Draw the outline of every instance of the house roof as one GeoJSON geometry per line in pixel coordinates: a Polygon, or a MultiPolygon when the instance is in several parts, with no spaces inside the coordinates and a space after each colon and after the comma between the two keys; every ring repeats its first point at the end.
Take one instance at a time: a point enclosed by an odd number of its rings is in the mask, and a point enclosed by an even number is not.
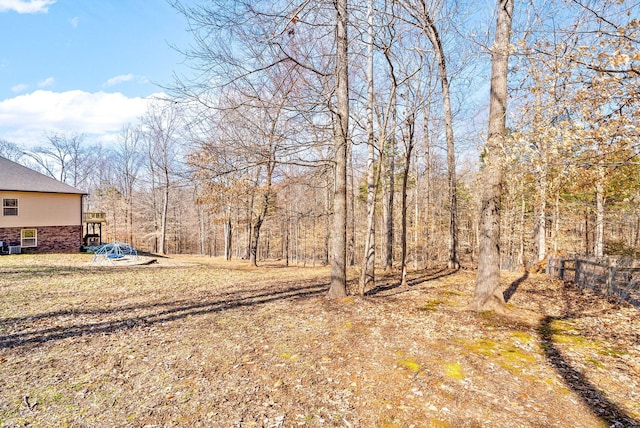
{"type": "Polygon", "coordinates": [[[33,192],[52,193],[75,194],[87,194],[87,193],[26,167],[9,160],[0,156],[0,191],[12,191],[33,192]]]}

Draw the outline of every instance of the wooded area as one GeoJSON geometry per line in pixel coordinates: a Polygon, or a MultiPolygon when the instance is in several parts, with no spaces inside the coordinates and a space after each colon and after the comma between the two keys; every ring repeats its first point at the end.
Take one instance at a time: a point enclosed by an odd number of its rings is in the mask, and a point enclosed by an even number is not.
{"type": "Polygon", "coordinates": [[[76,134],[50,134],[41,145],[25,153],[12,142],[0,143],[0,154],[90,192],[86,209],[107,212],[106,239],[129,242],[140,250],[164,253],[196,253],[247,259],[253,265],[264,259],[283,259],[289,264],[332,264],[332,295],[344,295],[345,267],[357,265],[362,273],[358,293],[374,287],[375,269],[418,269],[441,264],[479,266],[477,287],[488,286],[481,307],[495,291],[500,268],[515,269],[563,252],[590,255],[634,255],[640,247],[639,129],[640,117],[640,9],[636,0],[571,1],[549,0],[514,5],[511,0],[498,0],[494,11],[468,2],[407,0],[329,1],[208,1],[195,6],[175,1],[174,8],[188,19],[193,45],[181,48],[194,74],[176,77],[165,100],[157,100],[138,124],[127,125],[112,146],[99,146],[76,134]]]}

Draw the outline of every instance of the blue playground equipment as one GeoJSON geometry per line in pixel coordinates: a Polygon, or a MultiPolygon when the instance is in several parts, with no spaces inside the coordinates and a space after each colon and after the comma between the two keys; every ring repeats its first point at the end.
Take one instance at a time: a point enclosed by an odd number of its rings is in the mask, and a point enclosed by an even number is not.
{"type": "Polygon", "coordinates": [[[94,254],[92,262],[95,264],[108,262],[113,265],[115,262],[133,259],[138,260],[139,257],[135,248],[126,243],[116,241],[112,243],[103,245],[98,248],[94,254]]]}

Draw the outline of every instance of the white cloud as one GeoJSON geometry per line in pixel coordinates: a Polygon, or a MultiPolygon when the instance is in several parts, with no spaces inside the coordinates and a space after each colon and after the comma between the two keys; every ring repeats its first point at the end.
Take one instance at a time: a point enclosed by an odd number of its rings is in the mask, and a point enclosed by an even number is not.
{"type": "Polygon", "coordinates": [[[50,86],[54,84],[55,80],[53,77],[49,77],[39,82],[38,83],[38,87],[42,88],[50,86]]]}
{"type": "Polygon", "coordinates": [[[14,11],[21,14],[38,13],[48,13],[48,6],[55,4],[57,0],[0,0],[0,12],[10,11],[14,11]]]}
{"type": "Polygon", "coordinates": [[[103,87],[108,87],[117,85],[124,82],[130,81],[134,79],[134,75],[130,73],[128,74],[115,76],[107,80],[103,85],[103,87]]]}
{"type": "Polygon", "coordinates": [[[22,83],[16,85],[11,88],[12,92],[17,93],[23,92],[27,90],[29,87],[29,85],[27,84],[22,83]]]}
{"type": "Polygon", "coordinates": [[[80,17],[76,16],[69,20],[69,22],[74,29],[78,27],[80,21],[80,17]]]}
{"type": "Polygon", "coordinates": [[[68,131],[87,134],[95,141],[107,141],[121,130],[123,125],[137,122],[138,118],[144,114],[152,98],[162,96],[162,94],[155,94],[145,98],[138,97],[130,98],[120,93],[97,92],[93,93],[77,90],[62,92],[55,92],[43,90],[38,90],[31,93],[0,101],[0,138],[28,147],[41,143],[43,135],[47,132],[64,132],[68,131]]]}

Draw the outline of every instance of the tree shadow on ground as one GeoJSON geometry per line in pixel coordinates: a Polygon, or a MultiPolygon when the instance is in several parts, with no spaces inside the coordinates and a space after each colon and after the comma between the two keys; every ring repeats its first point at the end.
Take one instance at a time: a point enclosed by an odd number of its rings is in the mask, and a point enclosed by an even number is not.
{"type": "Polygon", "coordinates": [[[640,422],[628,414],[618,405],[610,400],[592,383],[586,378],[584,374],[572,367],[571,362],[565,358],[554,342],[554,336],[555,332],[552,323],[557,320],[568,320],[579,317],[579,314],[571,310],[571,297],[567,296],[565,291],[565,309],[563,315],[557,317],[545,316],[538,326],[539,341],[547,360],[562,377],[566,386],[574,392],[593,413],[610,427],[640,427],[640,422]]]}
{"type": "MultiPolygon", "coordinates": [[[[181,306],[187,307],[193,304],[195,298],[169,301],[162,300],[146,303],[140,303],[104,308],[93,308],[89,306],[83,306],[81,309],[74,307],[70,309],[66,309],[19,317],[0,318],[0,325],[18,325],[24,323],[30,323],[47,320],[51,322],[56,318],[87,316],[107,316],[121,313],[125,314],[129,312],[133,313],[148,310],[161,310],[161,308],[173,308],[181,306]]],[[[256,287],[251,289],[243,289],[216,293],[215,297],[217,301],[233,301],[237,299],[246,299],[248,294],[254,297],[260,297],[264,296],[265,287],[256,287]]],[[[211,293],[206,293],[199,296],[205,301],[211,300],[211,293]]],[[[289,288],[304,291],[306,287],[298,286],[297,288],[292,286],[289,288]]],[[[266,295],[273,294],[270,290],[266,295]]],[[[2,338],[0,335],[0,348],[2,338]]],[[[300,281],[295,283],[299,285],[300,281]]]]}
{"type": "MultiPolygon", "coordinates": [[[[458,269],[454,269],[440,268],[440,269],[429,271],[425,269],[424,271],[417,272],[413,278],[407,282],[407,287],[414,287],[420,284],[438,279],[447,276],[452,275],[458,272],[458,269]]],[[[384,281],[383,283],[380,283],[373,288],[364,293],[365,296],[373,296],[401,287],[401,281],[400,274],[389,275],[383,276],[384,280],[379,280],[379,282],[384,281]]]]}
{"type": "Polygon", "coordinates": [[[187,300],[159,303],[148,305],[132,305],[95,311],[78,312],[62,311],[39,315],[22,319],[2,320],[2,324],[9,325],[8,321],[13,321],[21,331],[11,334],[0,336],[0,349],[14,348],[29,345],[38,345],[69,338],[116,333],[120,331],[183,319],[188,317],[205,315],[240,308],[266,304],[278,301],[306,298],[319,295],[327,292],[329,287],[327,283],[315,282],[310,284],[301,286],[299,284],[276,290],[259,289],[243,293],[231,293],[214,296],[217,298],[206,300],[187,300]],[[68,314],[100,315],[104,316],[121,314],[118,318],[102,321],[78,323],[74,325],[66,326],[57,325],[53,327],[30,331],[24,325],[35,319],[53,318],[68,314]],[[147,310],[145,314],[139,316],[140,310],[147,310]]]}
{"type": "Polygon", "coordinates": [[[520,285],[521,284],[528,279],[529,275],[529,271],[525,270],[524,274],[519,278],[511,283],[509,287],[503,292],[503,297],[506,303],[507,302],[508,302],[515,293],[520,285]]]}

